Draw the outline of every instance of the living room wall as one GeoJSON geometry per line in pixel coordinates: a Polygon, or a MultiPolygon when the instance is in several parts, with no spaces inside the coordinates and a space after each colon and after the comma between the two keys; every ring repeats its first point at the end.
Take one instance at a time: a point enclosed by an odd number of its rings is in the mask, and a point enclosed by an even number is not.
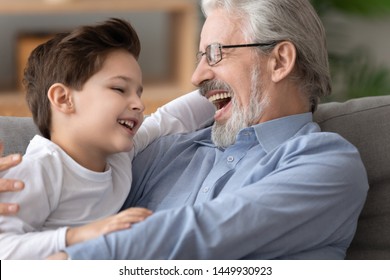
{"type": "Polygon", "coordinates": [[[163,78],[166,72],[166,66],[169,62],[168,45],[169,32],[166,14],[157,12],[144,12],[142,13],[126,13],[72,14],[40,15],[0,15],[0,33],[2,38],[0,42],[0,91],[9,90],[13,90],[19,82],[17,79],[17,74],[19,70],[17,64],[17,52],[18,36],[25,34],[50,33],[54,33],[59,31],[70,30],[77,26],[84,24],[93,24],[111,17],[118,17],[127,19],[133,24],[139,35],[142,45],[142,49],[140,59],[140,63],[146,77],[150,79],[163,78]]]}
{"type": "MultiPolygon", "coordinates": [[[[166,66],[169,62],[169,39],[168,20],[166,14],[157,12],[137,13],[128,13],[73,14],[39,15],[13,15],[0,14],[0,33],[3,37],[0,41],[0,94],[5,91],[12,90],[19,84],[17,74],[19,70],[17,66],[17,39],[20,34],[43,32],[55,32],[65,29],[71,29],[81,24],[94,23],[115,16],[129,19],[133,24],[139,33],[143,48],[141,53],[140,62],[145,74],[145,79],[164,79],[167,72],[166,66]]],[[[337,13],[332,13],[325,16],[326,26],[329,37],[329,50],[333,53],[346,53],[354,49],[366,50],[360,55],[365,59],[369,60],[371,65],[377,68],[390,69],[390,38],[387,34],[390,24],[390,16],[385,15],[368,17],[360,15],[337,13]]],[[[344,89],[338,85],[336,76],[335,83],[335,99],[346,99],[350,96],[343,96],[344,89]]],[[[383,94],[387,90],[379,89],[383,94]]],[[[198,38],[198,34],[193,34],[194,37],[198,38]]],[[[200,25],[203,20],[199,20],[200,25]]]]}

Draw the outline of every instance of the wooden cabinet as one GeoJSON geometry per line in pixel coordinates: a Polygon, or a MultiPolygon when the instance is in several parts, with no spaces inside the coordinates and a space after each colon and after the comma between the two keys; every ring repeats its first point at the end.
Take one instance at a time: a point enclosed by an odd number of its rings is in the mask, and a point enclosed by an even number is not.
{"type": "MultiPolygon", "coordinates": [[[[149,12],[162,12],[167,14],[169,19],[169,47],[170,51],[169,54],[160,54],[170,56],[170,65],[166,66],[169,73],[168,78],[161,82],[149,82],[144,85],[145,88],[143,98],[147,108],[146,113],[154,112],[156,108],[178,96],[193,89],[193,87],[190,82],[190,78],[195,66],[195,55],[197,48],[198,24],[197,1],[193,0],[78,0],[0,0],[0,17],[2,14],[11,15],[39,15],[73,13],[81,14],[79,13],[120,12],[134,12],[138,13],[149,12]]],[[[24,96],[16,88],[15,92],[4,93],[0,93],[0,115],[29,115],[28,111],[24,106],[24,96]]]]}

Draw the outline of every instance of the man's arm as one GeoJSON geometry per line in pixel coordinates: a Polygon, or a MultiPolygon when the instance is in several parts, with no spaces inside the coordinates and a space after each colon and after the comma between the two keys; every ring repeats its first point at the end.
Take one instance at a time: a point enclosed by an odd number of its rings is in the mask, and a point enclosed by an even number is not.
{"type": "MultiPolygon", "coordinates": [[[[355,232],[357,219],[363,205],[368,187],[365,171],[357,151],[348,144],[342,151],[319,146],[321,142],[314,139],[307,145],[297,145],[291,148],[282,166],[279,161],[275,162],[276,169],[260,180],[253,179],[260,173],[262,167],[258,161],[245,168],[246,180],[253,180],[249,183],[241,186],[243,180],[229,183],[216,197],[205,202],[157,212],[145,222],[134,226],[130,232],[126,230],[105,236],[87,243],[65,249],[72,259],[230,259],[253,258],[262,259],[285,258],[319,258],[338,259],[342,258],[355,232]],[[253,167],[257,163],[259,170],[253,167]]],[[[188,178],[188,185],[193,182],[188,178]]],[[[203,189],[197,194],[200,196],[203,189]]]]}

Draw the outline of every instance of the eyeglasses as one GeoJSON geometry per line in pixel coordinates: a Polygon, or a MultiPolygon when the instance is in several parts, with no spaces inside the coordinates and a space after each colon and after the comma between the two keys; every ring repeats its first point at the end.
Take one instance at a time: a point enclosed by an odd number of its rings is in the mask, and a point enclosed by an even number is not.
{"type": "Polygon", "coordinates": [[[223,57],[222,56],[222,49],[225,48],[232,48],[253,47],[275,46],[278,42],[276,41],[272,41],[274,42],[264,43],[240,44],[238,45],[222,45],[219,43],[214,43],[207,46],[205,52],[201,52],[201,51],[197,53],[197,62],[199,63],[203,55],[206,55],[207,63],[211,66],[215,65],[221,61],[223,57]]]}

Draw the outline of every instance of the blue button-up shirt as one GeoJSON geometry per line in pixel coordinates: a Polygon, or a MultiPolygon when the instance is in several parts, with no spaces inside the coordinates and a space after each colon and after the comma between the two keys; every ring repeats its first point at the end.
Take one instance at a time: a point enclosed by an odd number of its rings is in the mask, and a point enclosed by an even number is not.
{"type": "Polygon", "coordinates": [[[72,259],[84,258],[89,259],[343,259],[356,230],[357,220],[364,203],[368,188],[366,172],[356,148],[337,134],[320,131],[318,125],[312,122],[312,113],[307,113],[274,120],[243,129],[237,136],[235,144],[223,149],[216,148],[210,140],[211,129],[207,128],[194,133],[164,137],[152,144],[133,161],[133,187],[125,206],[142,206],[156,211],[153,215],[130,229],[113,233],[89,242],[71,247],[66,250],[72,259]]]}

